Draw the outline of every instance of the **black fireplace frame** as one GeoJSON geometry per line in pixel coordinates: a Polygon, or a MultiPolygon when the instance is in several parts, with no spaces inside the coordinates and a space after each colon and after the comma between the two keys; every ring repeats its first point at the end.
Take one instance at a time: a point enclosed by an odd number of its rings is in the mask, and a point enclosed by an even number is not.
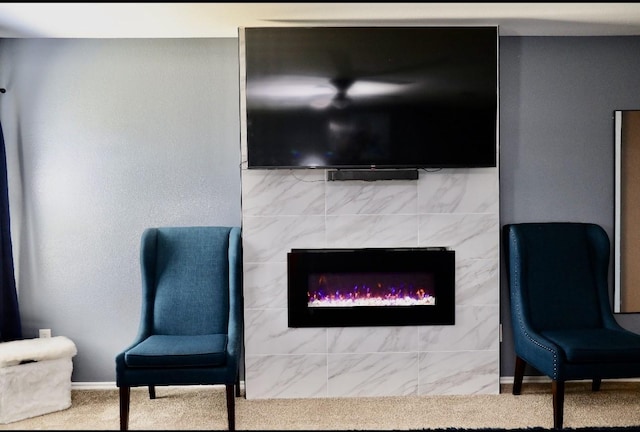
{"type": "Polygon", "coordinates": [[[288,294],[288,326],[294,328],[303,327],[405,326],[410,325],[455,325],[455,251],[442,247],[427,247],[425,248],[373,248],[351,249],[293,249],[287,254],[288,294]],[[433,274],[436,290],[436,305],[402,306],[308,307],[308,277],[309,273],[336,272],[377,272],[412,272],[419,271],[433,274]]]}

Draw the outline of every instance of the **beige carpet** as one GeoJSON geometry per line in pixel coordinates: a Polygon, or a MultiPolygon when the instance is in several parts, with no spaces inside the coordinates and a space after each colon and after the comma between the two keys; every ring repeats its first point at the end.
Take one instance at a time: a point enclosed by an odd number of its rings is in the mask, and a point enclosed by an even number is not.
{"type": "MultiPolygon", "coordinates": [[[[500,395],[379,397],[355,398],[248,400],[242,397],[236,399],[236,429],[241,430],[402,430],[432,428],[522,428],[535,427],[552,428],[552,412],[550,383],[524,383],[521,396],[510,395],[511,386],[504,386],[500,395]]],[[[157,399],[149,400],[146,389],[132,389],[130,423],[130,430],[222,430],[227,429],[224,387],[161,387],[157,389],[157,399]]],[[[600,391],[592,393],[588,382],[573,382],[567,384],[565,400],[565,428],[617,426],[640,426],[640,382],[604,381],[600,391]]],[[[0,426],[0,430],[119,430],[118,390],[72,390],[72,408],[0,426]]]]}

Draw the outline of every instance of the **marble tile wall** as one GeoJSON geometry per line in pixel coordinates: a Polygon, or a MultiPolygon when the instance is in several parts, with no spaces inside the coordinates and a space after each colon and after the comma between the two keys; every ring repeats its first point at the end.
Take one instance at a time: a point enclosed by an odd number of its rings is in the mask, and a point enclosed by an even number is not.
{"type": "Polygon", "coordinates": [[[242,207],[244,262],[245,330],[245,381],[247,398],[298,398],[474,394],[499,393],[499,211],[498,168],[421,170],[419,180],[366,181],[327,181],[325,170],[249,170],[242,166],[242,207]],[[456,251],[456,324],[452,326],[421,326],[322,328],[287,328],[286,255],[292,248],[422,247],[445,246],[456,251]]]}

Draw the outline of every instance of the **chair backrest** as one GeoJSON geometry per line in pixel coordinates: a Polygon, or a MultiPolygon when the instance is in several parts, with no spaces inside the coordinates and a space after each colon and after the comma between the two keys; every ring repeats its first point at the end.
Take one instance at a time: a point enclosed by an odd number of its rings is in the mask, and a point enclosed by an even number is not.
{"type": "Polygon", "coordinates": [[[182,334],[191,335],[219,333],[227,333],[229,316],[230,300],[229,284],[230,276],[229,237],[232,227],[165,227],[145,229],[142,237],[141,254],[141,262],[143,281],[143,302],[147,302],[149,324],[153,334],[174,335],[182,334]]]}
{"type": "Polygon", "coordinates": [[[503,231],[512,310],[532,328],[538,330],[594,328],[602,327],[607,318],[608,301],[608,270],[610,250],[609,238],[604,230],[596,224],[569,222],[548,222],[544,223],[526,223],[505,225],[503,231]]]}

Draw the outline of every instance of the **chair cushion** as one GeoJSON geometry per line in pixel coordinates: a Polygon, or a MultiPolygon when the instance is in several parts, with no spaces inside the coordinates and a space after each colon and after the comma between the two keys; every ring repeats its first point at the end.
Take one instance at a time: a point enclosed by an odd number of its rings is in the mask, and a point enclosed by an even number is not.
{"type": "Polygon", "coordinates": [[[558,345],[564,351],[568,361],[572,363],[626,362],[640,362],[640,336],[630,332],[600,328],[596,329],[550,330],[541,333],[547,338],[558,345]]]}
{"type": "Polygon", "coordinates": [[[152,335],[139,344],[125,352],[125,362],[130,367],[204,367],[225,365],[226,359],[227,335],[221,334],[210,334],[206,335],[152,335]]]}

